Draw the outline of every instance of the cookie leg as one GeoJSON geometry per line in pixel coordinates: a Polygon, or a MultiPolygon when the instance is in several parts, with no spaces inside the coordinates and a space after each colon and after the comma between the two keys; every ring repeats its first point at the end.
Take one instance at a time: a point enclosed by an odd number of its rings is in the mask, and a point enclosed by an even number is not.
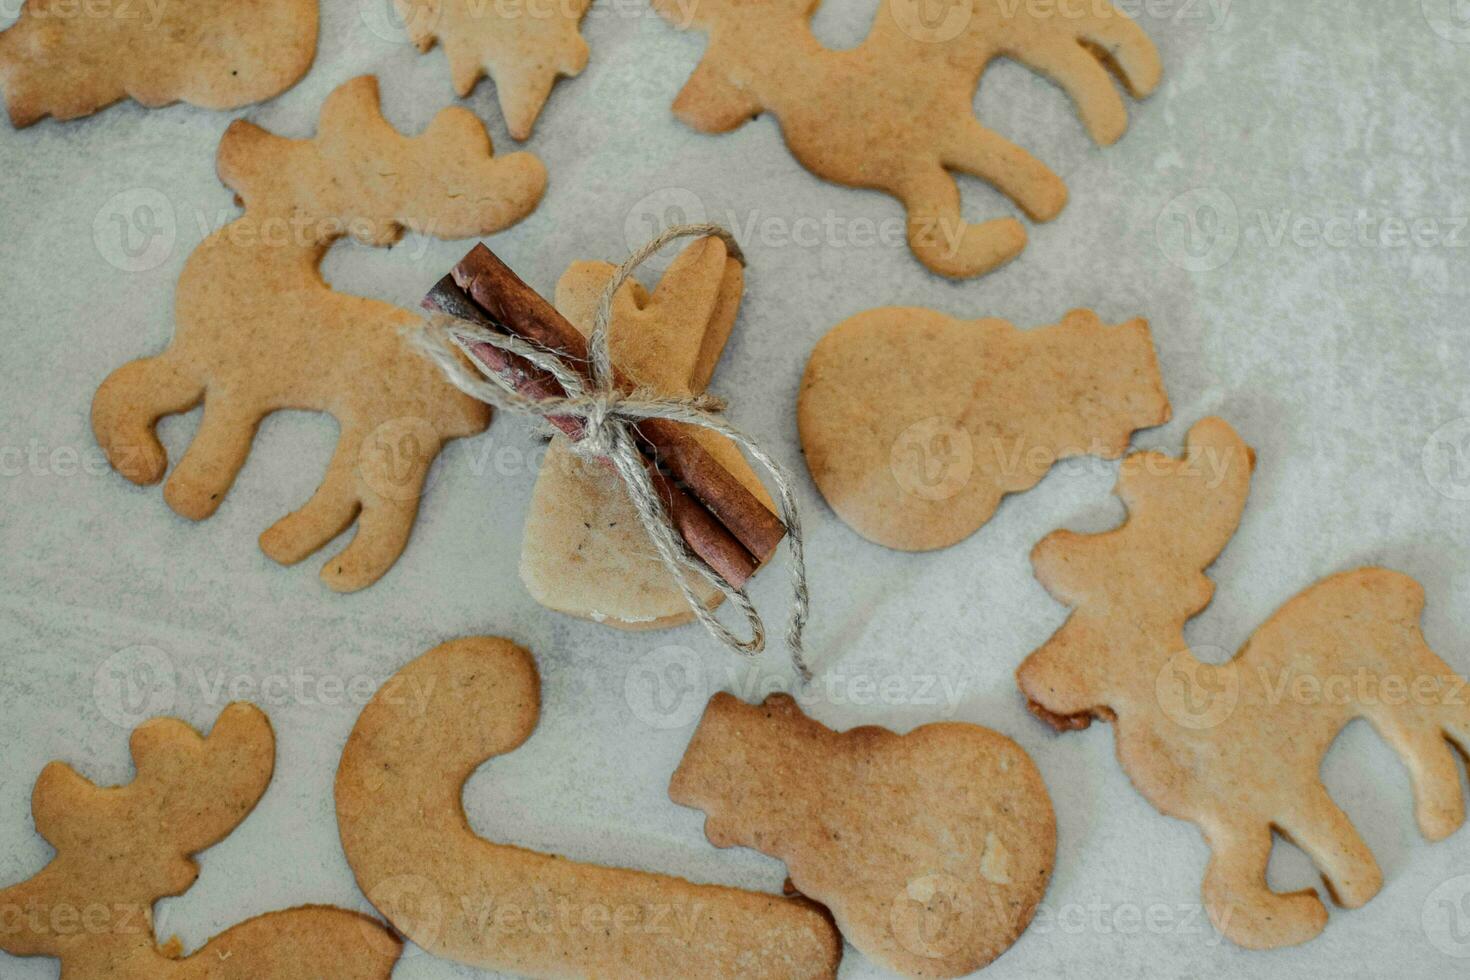
{"type": "Polygon", "coordinates": [[[546,104],[557,78],[562,75],[571,76],[578,74],[587,64],[589,50],[573,22],[563,36],[558,50],[531,61],[497,66],[490,71],[496,86],[496,94],[510,134],[515,140],[524,140],[529,137],[535,121],[546,104]]]}
{"type": "Polygon", "coordinates": [[[1373,856],[1347,817],[1319,784],[1315,789],[1307,792],[1296,811],[1281,821],[1281,833],[1308,854],[1321,872],[1334,901],[1346,908],[1359,908],[1379,892],[1382,884],[1382,873],[1373,856]]]}
{"type": "Polygon", "coordinates": [[[360,501],[357,486],[357,444],[343,437],[339,442],[322,483],[305,505],[277,522],[260,536],[259,544],[267,556],[282,564],[293,564],[314,553],[351,525],[359,511],[360,501]]]}
{"type": "Polygon", "coordinates": [[[975,175],[987,181],[1009,197],[1033,220],[1048,221],[1056,217],[1066,204],[1068,193],[1065,184],[1051,169],[1030,153],[971,118],[965,128],[941,157],[946,167],[975,175]]]}
{"type": "MultiPolygon", "coordinates": [[[[1386,696],[1374,699],[1365,709],[1369,721],[1400,756],[1409,771],[1414,791],[1416,817],[1423,836],[1432,841],[1443,840],[1463,825],[1467,813],[1460,779],[1466,751],[1470,751],[1470,685],[1430,649],[1418,628],[1402,630],[1395,640],[1384,640],[1379,655],[1393,665],[1387,669],[1404,679],[1412,679],[1408,701],[1386,696]]],[[[1401,605],[1397,614],[1403,622],[1414,622],[1422,613],[1424,598],[1422,587],[1411,581],[1404,581],[1401,605]]]]}
{"type": "Polygon", "coordinates": [[[1024,248],[1027,238],[1024,227],[1014,218],[997,219],[971,225],[961,218],[959,190],[954,180],[942,166],[934,166],[909,178],[898,192],[908,212],[908,239],[914,253],[928,268],[943,275],[961,278],[981,275],[1015,258],[1024,248]]]}
{"type": "Polygon", "coordinates": [[[1121,95],[1109,73],[1093,52],[1069,38],[1057,38],[1043,44],[1022,47],[1014,52],[1014,56],[1061,87],[1073,100],[1083,123],[1092,139],[1100,146],[1112,145],[1124,134],[1128,124],[1128,114],[1121,95]]]}
{"type": "Polygon", "coordinates": [[[1268,826],[1262,824],[1249,829],[1234,829],[1211,839],[1212,854],[1203,884],[1203,896],[1209,916],[1218,930],[1236,944],[1249,949],[1263,949],[1300,944],[1317,936],[1326,925],[1326,909],[1312,890],[1282,896],[1270,890],[1265,878],[1272,845],[1272,836],[1268,826]]]}
{"type": "Polygon", "coordinates": [[[1400,755],[1409,770],[1414,790],[1416,817],[1423,836],[1432,841],[1444,840],[1464,823],[1465,807],[1460,778],[1462,765],[1446,736],[1436,724],[1428,728],[1403,726],[1389,723],[1382,726],[1383,734],[1400,755]]]}
{"type": "Polygon", "coordinates": [[[1134,97],[1145,97],[1157,88],[1162,76],[1163,66],[1156,47],[1146,32],[1132,19],[1115,8],[1107,14],[1093,14],[1083,17],[1077,29],[1077,39],[1086,45],[1116,73],[1123,84],[1134,97]]]}
{"type": "Polygon", "coordinates": [[[164,491],[165,500],[176,513],[195,520],[207,518],[215,512],[245,462],[256,430],[265,413],[243,408],[223,394],[206,399],[203,420],[188,449],[166,484],[164,491]]]}
{"type": "Polygon", "coordinates": [[[327,562],[320,574],[321,581],[336,592],[356,591],[374,583],[393,565],[406,546],[418,508],[417,499],[407,501],[378,499],[364,502],[358,517],[357,530],[349,546],[327,562]]]}
{"type": "Polygon", "coordinates": [[[108,376],[99,388],[92,402],[91,419],[95,438],[107,454],[110,464],[128,479],[137,484],[151,484],[161,479],[167,467],[167,455],[155,432],[157,421],[164,416],[187,411],[199,403],[204,393],[203,384],[175,369],[167,355],[128,362],[108,376]]]}

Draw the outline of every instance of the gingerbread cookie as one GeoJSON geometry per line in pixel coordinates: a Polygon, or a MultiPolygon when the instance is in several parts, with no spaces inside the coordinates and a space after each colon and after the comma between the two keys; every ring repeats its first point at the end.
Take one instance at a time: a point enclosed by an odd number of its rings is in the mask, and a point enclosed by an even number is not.
{"type": "Polygon", "coordinates": [[[418,138],[403,138],[379,114],[376,79],[366,76],[344,83],[326,101],[315,139],[285,140],[242,120],[231,125],[220,144],[219,169],[222,180],[239,194],[245,213],[204,241],[188,259],[175,296],[177,334],[163,354],[125,364],[105,380],[92,403],[93,430],[115,468],[137,484],[161,479],[168,461],[154,431],[158,418],[206,403],[200,430],[165,486],[165,500],[178,514],[197,520],[214,514],[245,460],[256,428],[263,417],[282,408],[326,411],[340,422],[339,442],[323,483],[306,505],[262,534],[260,547],[276,561],[292,564],[315,552],[357,520],[354,541],[322,568],[321,579],[338,592],[364,588],[385,573],[406,546],[427,472],[444,441],[484,430],[489,410],[458,391],[409,346],[405,334],[422,323],[416,314],[382,302],[338,293],[325,284],[317,267],[331,244],[346,233],[367,244],[390,245],[406,228],[450,239],[486,233],[512,225],[535,207],[545,183],[544,167],[526,152],[495,158],[482,124],[464,108],[445,109],[418,138]]]}
{"type": "Polygon", "coordinates": [[[1073,612],[1056,634],[1021,665],[1017,681],[1039,715],[1059,727],[1084,727],[1094,717],[1115,721],[1118,755],[1132,782],[1160,812],[1196,823],[1212,850],[1202,892],[1215,927],[1241,946],[1260,949],[1298,944],[1316,936],[1326,924],[1326,909],[1313,890],[1278,895],[1265,879],[1275,832],[1302,848],[1322,871],[1329,893],[1341,906],[1358,907],[1376,895],[1383,877],[1372,855],[1320,781],[1321,761],[1341,729],[1355,719],[1364,718],[1400,753],[1413,779],[1419,828],[1431,841],[1445,838],[1463,823],[1465,809],[1455,748],[1470,753],[1470,713],[1463,696],[1465,682],[1428,648],[1418,625],[1425,597],[1419,583],[1399,573],[1372,567],[1338,573],[1308,587],[1275,612],[1227,664],[1200,662],[1184,640],[1183,625],[1211,601],[1214,585],[1204,573],[1236,531],[1249,488],[1254,454],[1226,422],[1212,417],[1193,426],[1182,458],[1144,452],[1126,459],[1116,488],[1130,515],[1117,529],[1099,534],[1053,533],[1032,554],[1038,580],[1073,612]]]}
{"type": "Polygon", "coordinates": [[[497,96],[511,136],[521,141],[528,138],[558,76],[577,76],[588,62],[588,47],[578,28],[592,0],[565,0],[539,8],[522,5],[500,6],[476,0],[393,0],[412,42],[422,51],[428,51],[439,41],[445,50],[454,91],[461,98],[468,96],[487,69],[495,84],[497,96]]]}
{"type": "Polygon", "coordinates": [[[402,943],[374,920],[337,908],[305,907],[259,916],[229,930],[186,958],[176,938],[160,947],[153,930],[152,907],[159,899],[184,894],[199,876],[193,856],[224,839],[251,812],[272,779],[275,741],[267,718],[255,707],[237,703],[224,709],[207,739],[175,719],[154,719],[135,730],[130,743],[137,776],[125,787],[99,788],[62,762],[49,765],[33,789],[33,811],[36,829],[57,851],[45,869],[28,881],[0,892],[0,950],[19,956],[46,956],[60,959],[63,977],[127,980],[389,980],[402,943]]]}
{"type": "Polygon", "coordinates": [[[318,28],[318,0],[194,0],[184,4],[161,0],[102,0],[100,4],[66,0],[26,0],[14,25],[0,34],[0,80],[13,126],[25,127],[50,114],[61,121],[87,115],[129,96],[150,109],[181,101],[209,109],[235,108],[274,97],[295,84],[307,71],[315,56],[318,28]]]}
{"type": "Polygon", "coordinates": [[[962,723],[931,723],[902,736],[871,725],[838,734],[804,715],[790,695],[774,694],[756,707],[720,692],[711,701],[669,788],[671,800],[706,812],[706,836],[716,847],[748,846],[786,862],[794,889],[830,908],[844,937],[871,959],[889,969],[913,977],[957,977],[982,968],[1008,949],[1027,927],[1047,887],[1055,857],[1056,829],[1050,798],[1034,764],[1018,744],[986,728],[962,723]]]}
{"type": "MultiPolygon", "coordinates": [[[[653,550],[622,485],[611,469],[575,455],[564,437],[552,441],[539,475],[525,523],[521,576],[536,601],[558,611],[628,629],[650,629],[686,623],[694,618],[668,571],[653,550]]],[[[632,382],[669,396],[689,396],[705,391],[733,326],[743,291],[743,268],[717,237],[694,241],[675,259],[651,295],[633,280],[616,293],[609,339],[613,361],[632,382]]],[[[589,334],[598,302],[615,269],[605,262],[582,262],[570,267],[556,286],[556,309],[585,334],[589,334]]],[[[683,427],[768,508],[775,509],[771,497],[737,448],[724,437],[687,426],[683,427]]],[[[695,590],[711,606],[723,597],[702,581],[695,590]]]]}
{"type": "Polygon", "coordinates": [[[1008,4],[1002,0],[963,0],[937,17],[926,17],[914,3],[884,0],[868,38],[854,49],[834,51],[820,45],[809,25],[818,0],[704,0],[692,6],[679,0],[654,0],[661,15],[682,27],[697,26],[709,32],[708,50],[673,105],[676,116],[703,132],[724,133],[766,110],[775,114],[790,151],[813,174],[846,186],[879,189],[900,199],[908,213],[908,242],[919,259],[933,271],[952,277],[978,276],[1015,257],[1025,247],[1026,230],[1011,217],[972,225],[963,220],[954,172],[973,174],[993,184],[1036,221],[1052,220],[1066,203],[1066,185],[1043,163],[974,119],[972,100],[983,71],[997,57],[1013,58],[1052,79],[1071,95],[1091,136],[1102,146],[1114,142],[1127,126],[1127,114],[1109,71],[1138,98],[1157,87],[1162,71],[1156,50],[1144,31],[1106,0],[1063,15],[1051,5],[1008,4]]]}
{"type": "Polygon", "coordinates": [[[484,840],[470,830],[461,801],[464,783],[483,762],[518,748],[533,732],[539,713],[539,680],[531,654],[506,640],[474,636],[443,644],[400,671],[363,711],[343,754],[335,787],[339,825],[348,860],[367,897],[408,938],[435,955],[473,966],[533,977],[722,978],[833,978],[841,953],[841,943],[826,915],[806,902],[729,888],[694,884],[671,876],[592,865],[484,840]]]}
{"type": "Polygon", "coordinates": [[[960,321],[924,308],[882,308],[859,314],[838,325],[818,342],[808,362],[798,402],[798,425],[807,464],[820,492],[843,520],[868,539],[891,548],[914,551],[946,547],[971,535],[991,517],[1004,495],[1032,488],[1059,460],[1084,453],[1115,459],[1125,451],[1133,431],[1167,422],[1171,414],[1147,323],[1140,319],[1111,328],[1085,309],[1071,312],[1057,325],[1022,332],[1003,320],[960,321]]]}

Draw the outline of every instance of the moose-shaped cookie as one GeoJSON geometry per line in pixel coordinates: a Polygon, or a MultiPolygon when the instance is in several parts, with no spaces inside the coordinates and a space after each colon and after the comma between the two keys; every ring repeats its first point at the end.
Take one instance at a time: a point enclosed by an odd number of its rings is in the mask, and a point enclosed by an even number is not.
{"type": "Polygon", "coordinates": [[[444,49],[455,94],[464,99],[488,70],[494,82],[497,98],[511,136],[520,141],[528,138],[557,78],[578,75],[588,61],[588,47],[578,28],[592,0],[559,0],[544,4],[493,3],[488,0],[392,0],[411,41],[422,51],[429,51],[438,41],[444,49]]]}
{"type": "Polygon", "coordinates": [[[1073,310],[1057,325],[1023,331],[1000,319],[963,321],[921,308],[882,308],[861,313],[839,324],[818,342],[807,365],[798,401],[798,422],[806,463],[820,491],[839,516],[863,536],[887,547],[915,551],[945,547],[967,538],[989,520],[1005,495],[1031,488],[1061,459],[1085,453],[1113,459],[1123,454],[1134,431],[1168,421],[1170,410],[1147,323],[1139,318],[1119,326],[1105,326],[1091,311],[1073,310]]]}
{"type": "Polygon", "coordinates": [[[152,907],[159,899],[184,894],[200,873],[192,856],[222,840],[250,813],[272,779],[275,742],[267,717],[252,705],[236,704],[225,708],[206,739],[178,719],[153,719],[135,730],[130,743],[137,776],[125,786],[101,789],[61,762],[45,768],[34,787],[32,806],[36,829],[57,850],[54,858],[35,878],[0,891],[0,949],[13,955],[58,957],[63,978],[82,980],[389,980],[402,943],[373,919],[332,907],[305,907],[263,915],[236,926],[185,958],[176,939],[160,946],[153,928],[152,907]]]}
{"type": "Polygon", "coordinates": [[[1383,877],[1371,853],[1320,781],[1321,760],[1341,730],[1354,719],[1364,718],[1402,755],[1413,781],[1419,827],[1430,840],[1444,839],[1462,824],[1465,811],[1456,752],[1470,752],[1470,710],[1464,681],[1426,645],[1418,623],[1425,598],[1420,584],[1402,574],[1373,566],[1339,573],[1313,584],[1275,612],[1227,664],[1201,663],[1185,643],[1183,625],[1210,602],[1214,585],[1204,573],[1236,531],[1249,488],[1254,454],[1224,420],[1209,417],[1193,426],[1182,458],[1142,452],[1124,461],[1116,492],[1129,510],[1122,526],[1100,534],[1054,533],[1037,546],[1032,558],[1041,584],[1074,611],[1051,639],[1022,663],[1017,680],[1038,714],[1059,727],[1083,727],[1094,717],[1114,723],[1119,759],[1136,787],[1160,812],[1196,823],[1213,852],[1202,888],[1207,909],[1218,930],[1243,947],[1271,949],[1315,938],[1326,923],[1326,909],[1314,892],[1273,893],[1265,879],[1275,831],[1303,849],[1320,869],[1333,900],[1352,909],[1376,895],[1383,877]]]}
{"type": "Polygon", "coordinates": [[[242,120],[230,125],[220,145],[218,171],[243,202],[244,214],[205,239],[185,264],[175,297],[176,337],[162,354],[128,363],[106,378],[92,402],[93,429],[114,467],[137,484],[161,479],[168,459],[154,432],[158,418],[205,403],[201,427],[164,488],[165,501],[179,514],[197,520],[213,515],[243,465],[260,420],[279,409],[329,411],[339,421],[339,441],[323,482],[305,506],[268,528],[259,541],[267,556],[288,565],[309,556],[357,521],[353,542],[322,568],[321,579],[338,592],[364,588],[388,570],[407,544],[428,470],[444,441],[482,431],[489,422],[489,409],[455,389],[408,342],[406,333],[422,324],[416,314],[389,304],[336,292],[322,278],[318,265],[333,242],[347,233],[365,244],[392,245],[405,228],[450,239],[486,233],[514,224],[535,206],[545,185],[544,167],[527,152],[495,158],[482,124],[467,109],[446,108],[418,138],[402,137],[380,116],[376,80],[366,75],[339,86],[324,104],[318,134],[310,140],[283,139],[242,120]]]}
{"type": "Polygon", "coordinates": [[[712,698],[670,786],[671,800],[706,812],[705,834],[716,847],[748,846],[786,862],[794,890],[830,908],[843,936],[868,957],[890,969],[914,977],[958,977],[984,967],[1012,945],[1028,925],[1047,887],[1055,857],[1055,821],[1049,795],[1033,762],[1017,744],[989,729],[964,723],[931,723],[902,736],[872,725],[838,733],[805,716],[790,695],[774,694],[755,707],[723,692],[712,698]]]}
{"type": "MultiPolygon", "coordinates": [[[[525,523],[521,575],[533,597],[549,608],[622,628],[649,629],[686,623],[694,618],[666,566],[657,557],[621,482],[609,467],[576,456],[563,436],[553,438],[541,468],[525,523]]],[[[694,241],[673,261],[651,294],[633,279],[615,293],[609,339],[613,362],[631,382],[673,398],[704,393],[733,327],[743,291],[743,268],[720,239],[711,237],[694,241]]],[[[573,264],[559,280],[554,297],[557,310],[580,330],[589,335],[601,294],[616,269],[603,261],[573,264]]],[[[769,494],[735,445],[720,435],[686,426],[691,436],[769,508],[775,509],[769,494]]],[[[701,581],[694,588],[706,604],[721,600],[721,594],[701,581]]]]}
{"type": "Polygon", "coordinates": [[[209,109],[229,109],[268,99],[286,90],[306,73],[315,55],[318,30],[318,0],[195,0],[183,3],[160,0],[130,0],[99,4],[65,0],[24,0],[18,21],[0,34],[0,79],[12,124],[19,129],[49,115],[64,120],[87,115],[129,96],[148,108],[181,101],[209,109]]]}
{"type": "Polygon", "coordinates": [[[1139,98],[1153,91],[1163,73],[1157,51],[1143,30],[1107,0],[1078,5],[1064,13],[1055,6],[993,0],[953,0],[940,18],[926,17],[912,0],[884,0],[868,37],[854,49],[834,51],[817,42],[809,22],[819,0],[653,0],[661,15],[682,27],[697,26],[709,32],[708,50],[673,105],[676,116],[695,128],[712,134],[731,130],[764,111],[774,113],[791,153],[812,173],[840,184],[885,191],[900,200],[908,213],[908,240],[916,256],[933,271],[952,277],[978,276],[1017,256],[1027,243],[1025,227],[1011,217],[970,225],[962,219],[959,190],[951,171],[973,174],[995,185],[1036,221],[1052,220],[1066,203],[1067,191],[1060,178],[1031,154],[976,121],[972,99],[985,68],[998,57],[1013,58],[1052,79],[1071,95],[1092,138],[1101,145],[1111,144],[1126,130],[1127,114],[1109,71],[1139,98]]]}
{"type": "Polygon", "coordinates": [[[408,938],[437,956],[481,968],[540,978],[595,977],[676,980],[834,980],[842,944],[825,913],[802,900],[686,881],[663,874],[589,864],[480,838],[469,827],[461,797],[466,782],[484,762],[519,748],[533,733],[540,714],[540,680],[530,652],[504,639],[466,636],[428,651],[389,680],[362,712],[342,755],[335,786],[338,823],[347,859],[368,899],[408,938]]]}

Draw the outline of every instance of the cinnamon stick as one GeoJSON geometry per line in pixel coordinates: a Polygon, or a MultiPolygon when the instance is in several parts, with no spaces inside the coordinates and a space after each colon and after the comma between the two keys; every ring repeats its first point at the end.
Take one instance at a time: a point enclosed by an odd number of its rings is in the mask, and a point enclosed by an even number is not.
{"type": "MultiPolygon", "coordinates": [[[[670,420],[650,419],[635,426],[635,432],[662,468],[666,469],[722,523],[760,563],[771,558],[787,530],[774,513],[716,460],[686,428],[670,420]]],[[[589,358],[586,337],[482,243],[474,247],[449,273],[475,303],[510,332],[557,352],[586,375],[589,358]]],[[[615,382],[623,390],[632,390],[632,382],[614,368],[615,382]]]]}
{"type": "MultiPolygon", "coordinates": [[[[733,586],[740,588],[777,547],[786,529],[768,508],[725,469],[680,425],[663,420],[646,420],[633,428],[649,473],[675,527],[694,553],[733,586]]],[[[428,293],[422,305],[494,330],[512,333],[558,354],[585,377],[588,373],[588,351],[584,336],[482,244],[478,245],[428,293]]],[[[487,344],[471,344],[471,353],[488,367],[509,380],[519,393],[532,398],[562,397],[565,393],[554,377],[517,356],[487,344]]],[[[582,420],[562,415],[548,419],[575,442],[583,436],[582,420]]],[[[626,389],[628,381],[615,371],[615,382],[626,389]]]]}
{"type": "MultiPolygon", "coordinates": [[[[742,587],[758,567],[758,562],[718,521],[655,466],[645,458],[653,487],[659,495],[676,530],[695,554],[735,588],[742,587]]],[[[488,344],[469,344],[471,353],[498,374],[505,376],[522,395],[531,398],[562,397],[566,392],[553,377],[518,356],[488,344]]],[[[449,276],[445,276],[426,296],[423,306],[497,330],[501,328],[478,308],[449,276]]],[[[548,420],[574,441],[581,439],[584,431],[582,421],[572,416],[547,416],[548,420]]]]}

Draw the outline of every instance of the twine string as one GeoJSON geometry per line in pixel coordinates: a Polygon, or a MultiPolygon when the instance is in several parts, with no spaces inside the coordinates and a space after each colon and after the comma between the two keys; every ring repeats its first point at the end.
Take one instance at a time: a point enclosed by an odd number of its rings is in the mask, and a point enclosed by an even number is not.
{"type": "Polygon", "coordinates": [[[689,224],[670,227],[635,251],[619,266],[601,294],[588,344],[590,381],[557,353],[517,337],[441,312],[430,315],[427,328],[417,334],[416,342],[458,390],[501,411],[545,421],[552,416],[574,417],[582,423],[583,437],[569,445],[579,457],[608,459],[656,552],[677,585],[685,602],[707,631],[723,645],[748,658],[763,651],[766,638],[764,621],[743,588],[735,588],[692,552],[677,531],[649,475],[631,428],[646,419],[662,419],[706,429],[732,441],[768,473],[775,489],[789,553],[792,596],[786,637],[792,662],[803,684],[812,678],[801,641],[809,609],[801,522],[792,482],[782,466],[757,443],[723,418],[724,402],[712,396],[670,397],[643,387],[625,394],[616,383],[608,341],[615,293],[642,263],[674,239],[716,236],[725,243],[730,255],[743,263],[743,254],[730,232],[716,224],[689,224]],[[519,393],[511,380],[490,369],[470,352],[475,344],[485,344],[521,358],[554,377],[566,396],[535,400],[519,393]],[[695,592],[695,581],[703,581],[718,592],[744,616],[750,635],[743,639],[725,626],[695,592]]]}

